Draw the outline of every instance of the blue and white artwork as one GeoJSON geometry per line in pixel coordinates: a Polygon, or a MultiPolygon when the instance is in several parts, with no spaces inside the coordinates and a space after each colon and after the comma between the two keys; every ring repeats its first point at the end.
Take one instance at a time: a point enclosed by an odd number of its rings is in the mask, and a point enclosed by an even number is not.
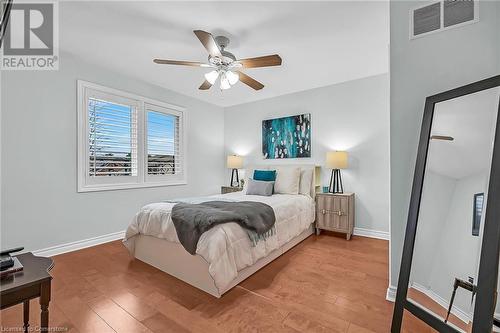
{"type": "Polygon", "coordinates": [[[302,114],[300,115],[290,116],[286,117],[266,120],[262,120],[262,152],[265,159],[303,158],[311,157],[311,114],[302,114]]]}

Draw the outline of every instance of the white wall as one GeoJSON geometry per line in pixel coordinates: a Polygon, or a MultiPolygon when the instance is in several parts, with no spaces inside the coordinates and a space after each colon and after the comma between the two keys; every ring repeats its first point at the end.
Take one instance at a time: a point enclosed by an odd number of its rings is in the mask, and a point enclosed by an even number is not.
{"type": "MultiPolygon", "coordinates": [[[[436,293],[445,299],[449,300],[455,276],[466,280],[470,276],[474,278],[477,284],[477,274],[479,258],[480,244],[480,237],[476,236],[472,236],[473,202],[474,194],[479,193],[485,193],[487,190],[487,175],[483,173],[462,178],[456,182],[455,190],[452,197],[449,213],[446,220],[440,236],[440,242],[435,254],[432,268],[430,272],[429,286],[436,293]]],[[[470,307],[471,293],[461,290],[457,292],[455,305],[466,312],[471,311],[470,307]]]]}
{"type": "MultiPolygon", "coordinates": [[[[420,213],[410,281],[415,282],[429,290],[434,294],[449,302],[455,277],[466,280],[470,276],[477,280],[480,245],[480,237],[472,235],[473,207],[474,194],[487,192],[487,173],[482,173],[469,176],[457,180],[428,170],[426,173],[420,213]]],[[[454,305],[464,312],[472,315],[470,306],[471,294],[463,289],[458,289],[454,305]]]]}
{"type": "Polygon", "coordinates": [[[217,193],[224,176],[224,109],[152,85],[111,72],[104,67],[100,68],[86,63],[64,52],[61,57],[60,71],[28,71],[4,72],[1,79],[2,107],[1,137],[2,146],[1,169],[2,189],[2,202],[1,247],[25,246],[28,251],[124,230],[140,207],[147,203],[182,196],[217,193]],[[77,142],[76,79],[81,79],[186,107],[188,118],[188,184],[180,186],[83,193],[77,193],[77,142]]]}
{"type": "Polygon", "coordinates": [[[429,289],[429,269],[432,265],[432,259],[435,257],[437,249],[442,239],[443,228],[445,227],[445,222],[448,216],[452,199],[456,184],[456,180],[452,178],[440,175],[427,169],[424,185],[417,233],[415,241],[414,253],[410,280],[419,284],[429,289]]]}
{"type": "Polygon", "coordinates": [[[398,277],[414,167],[424,103],[427,96],[498,74],[500,70],[500,51],[498,46],[499,36],[500,2],[481,1],[479,5],[480,11],[480,22],[409,41],[409,10],[423,3],[418,1],[391,1],[390,7],[391,29],[390,104],[391,154],[391,285],[396,286],[398,277]]]}
{"type": "MultiPolygon", "coordinates": [[[[261,148],[262,137],[261,130],[262,120],[295,114],[311,113],[312,159],[266,160],[265,163],[306,163],[324,165],[326,152],[330,150],[348,150],[350,162],[349,169],[342,171],[344,190],[356,193],[356,227],[388,232],[389,226],[389,88],[388,75],[380,75],[367,78],[250,103],[226,108],[225,113],[225,141],[227,153],[245,156],[245,164],[263,163],[261,148]]],[[[330,170],[322,169],[322,183],[327,186],[330,176],[330,170]]]]}

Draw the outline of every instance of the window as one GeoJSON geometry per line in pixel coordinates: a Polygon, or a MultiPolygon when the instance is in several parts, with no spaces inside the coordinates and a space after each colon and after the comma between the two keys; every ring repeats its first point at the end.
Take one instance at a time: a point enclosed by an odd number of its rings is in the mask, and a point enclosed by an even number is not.
{"type": "Polygon", "coordinates": [[[176,161],[178,167],[181,168],[178,143],[179,125],[179,117],[174,115],[162,113],[148,107],[147,112],[147,171],[148,175],[153,176],[175,174],[176,166],[176,161]]]}
{"type": "Polygon", "coordinates": [[[474,195],[473,216],[472,236],[479,236],[480,226],[481,219],[482,217],[484,198],[484,193],[478,193],[474,195]]]}
{"type": "Polygon", "coordinates": [[[78,131],[79,135],[78,160],[78,192],[184,184],[186,183],[185,166],[183,155],[185,142],[183,134],[184,112],[183,108],[78,80],[78,131]]]}

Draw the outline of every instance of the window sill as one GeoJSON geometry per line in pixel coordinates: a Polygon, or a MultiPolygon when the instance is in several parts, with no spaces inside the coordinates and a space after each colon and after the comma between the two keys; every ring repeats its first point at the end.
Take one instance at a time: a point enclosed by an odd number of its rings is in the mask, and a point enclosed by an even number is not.
{"type": "Polygon", "coordinates": [[[174,181],[152,182],[144,183],[136,184],[138,183],[120,184],[110,184],[88,185],[78,186],[78,193],[93,192],[105,191],[122,190],[135,189],[144,188],[165,187],[172,186],[187,185],[187,180],[176,180],[174,181]]]}

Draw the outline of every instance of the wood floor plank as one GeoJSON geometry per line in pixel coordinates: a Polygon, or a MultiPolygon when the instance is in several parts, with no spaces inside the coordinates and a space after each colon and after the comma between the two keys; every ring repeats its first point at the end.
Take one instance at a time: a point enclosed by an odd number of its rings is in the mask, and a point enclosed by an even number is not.
{"type": "Polygon", "coordinates": [[[311,318],[300,313],[295,312],[291,312],[284,320],[284,325],[292,328],[299,332],[316,332],[320,333],[325,332],[338,332],[340,333],[345,332],[349,324],[348,322],[344,322],[333,325],[329,322],[319,322],[311,318]]]}
{"type": "MultiPolygon", "coordinates": [[[[116,241],[54,257],[55,265],[53,271],[52,300],[50,304],[50,326],[67,327],[69,332],[193,332],[197,333],[254,332],[278,332],[295,333],[300,332],[385,333],[390,331],[393,304],[384,300],[388,282],[388,241],[354,236],[350,242],[340,235],[323,232],[321,236],[310,237],[253,275],[219,299],[213,297],[153,267],[131,257],[121,242],[116,241]]],[[[15,306],[1,312],[0,320],[2,327],[17,327],[22,324],[22,306],[15,306]]],[[[412,315],[405,314],[403,330],[409,333],[434,333],[412,315]]],[[[35,326],[39,322],[39,312],[37,300],[33,300],[29,316],[35,326]]]]}
{"type": "Polygon", "coordinates": [[[349,327],[347,331],[347,333],[374,333],[374,332],[365,328],[359,326],[353,323],[350,323],[349,327]]]}
{"type": "Polygon", "coordinates": [[[156,300],[157,308],[161,314],[162,314],[170,320],[176,323],[176,325],[182,327],[190,332],[200,333],[211,332],[217,333],[222,332],[218,326],[212,322],[205,320],[199,313],[187,309],[169,298],[163,297],[163,299],[156,300]]]}
{"type": "Polygon", "coordinates": [[[152,331],[156,333],[170,332],[175,333],[188,333],[192,332],[192,331],[184,327],[173,320],[167,317],[161,313],[156,313],[156,314],[144,320],[143,323],[146,326],[152,331]]]}
{"type": "Polygon", "coordinates": [[[98,297],[89,301],[89,305],[95,313],[99,315],[113,330],[120,333],[131,332],[141,332],[148,333],[153,332],[149,329],[110,299],[104,296],[98,297]]]}
{"type": "Polygon", "coordinates": [[[114,293],[108,296],[118,305],[126,311],[138,321],[142,321],[158,313],[158,311],[154,308],[150,306],[145,302],[138,297],[126,291],[114,293]]]}
{"type": "Polygon", "coordinates": [[[288,314],[288,310],[275,304],[264,297],[248,291],[242,288],[236,287],[229,291],[225,296],[220,299],[216,299],[210,302],[199,305],[193,310],[208,321],[213,323],[223,331],[236,331],[242,327],[247,327],[249,331],[266,332],[278,332],[284,330],[281,324],[288,314]]]}
{"type": "MultiPolygon", "coordinates": [[[[104,333],[115,332],[111,327],[82,300],[75,296],[68,296],[60,295],[57,299],[53,299],[51,303],[55,302],[70,321],[80,332],[98,333],[102,332],[104,333]]],[[[50,325],[53,326],[52,318],[50,318],[50,325]]]]}

